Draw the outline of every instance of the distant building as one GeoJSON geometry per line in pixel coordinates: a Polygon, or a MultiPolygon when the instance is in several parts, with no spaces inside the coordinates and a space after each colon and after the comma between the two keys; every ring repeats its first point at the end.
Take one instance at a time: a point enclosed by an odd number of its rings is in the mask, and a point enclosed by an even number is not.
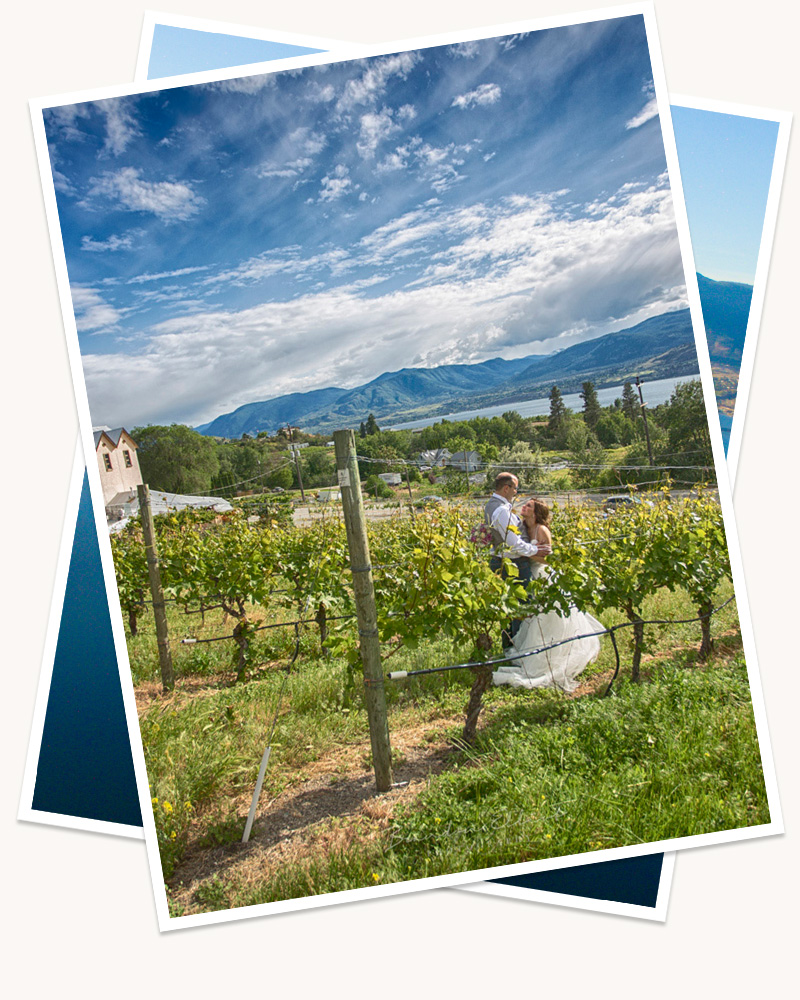
{"type": "Polygon", "coordinates": [[[400,473],[385,473],[379,474],[379,478],[389,485],[394,486],[401,485],[402,478],[400,473]]]}
{"type": "Polygon", "coordinates": [[[322,490],[317,493],[316,497],[319,502],[332,502],[341,500],[341,492],[338,490],[322,490]]]}
{"type": "Polygon", "coordinates": [[[118,494],[136,489],[143,481],[136,452],[138,446],[123,427],[112,429],[104,427],[94,430],[94,440],[104,499],[106,506],[118,494]]]}
{"type": "Polygon", "coordinates": [[[461,451],[455,453],[450,456],[446,463],[447,466],[461,471],[474,471],[480,468],[482,464],[482,460],[480,454],[476,451],[461,451]]]}
{"type": "MultiPolygon", "coordinates": [[[[150,490],[150,504],[153,515],[157,515],[188,508],[209,508],[219,513],[233,510],[232,505],[224,498],[209,496],[182,495],[155,490],[150,490]]],[[[139,512],[138,490],[135,489],[118,493],[111,501],[106,503],[106,513],[113,531],[139,512]]]]}
{"type": "Polygon", "coordinates": [[[439,449],[432,449],[421,452],[416,460],[416,464],[421,467],[427,466],[430,467],[443,467],[451,457],[450,451],[444,447],[439,449]]]}

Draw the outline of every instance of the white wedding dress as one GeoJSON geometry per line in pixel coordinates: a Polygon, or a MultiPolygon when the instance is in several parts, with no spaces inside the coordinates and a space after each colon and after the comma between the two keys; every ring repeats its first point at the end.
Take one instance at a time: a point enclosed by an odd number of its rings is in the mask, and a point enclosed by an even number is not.
{"type": "MultiPolygon", "coordinates": [[[[512,642],[513,651],[522,653],[560,642],[564,643],[532,655],[523,656],[499,667],[493,674],[493,684],[531,689],[549,687],[571,693],[578,685],[576,678],[598,656],[600,649],[600,637],[591,633],[602,632],[604,627],[597,619],[571,606],[566,616],[554,611],[525,618],[512,642]],[[586,636],[569,642],[563,641],[574,636],[586,636]]],[[[533,578],[539,577],[549,570],[544,563],[533,563],[533,578]]]]}

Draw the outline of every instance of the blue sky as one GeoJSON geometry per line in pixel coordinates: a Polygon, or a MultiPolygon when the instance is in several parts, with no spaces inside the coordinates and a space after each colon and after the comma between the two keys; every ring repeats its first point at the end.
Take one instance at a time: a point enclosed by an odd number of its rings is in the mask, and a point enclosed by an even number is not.
{"type": "Polygon", "coordinates": [[[753,284],[760,245],[779,127],[779,122],[682,107],[672,105],[672,115],[696,268],[699,272],[712,279],[753,284]]]}
{"type": "Polygon", "coordinates": [[[195,425],[252,400],[329,385],[358,385],[387,370],[548,352],[687,304],[642,17],[631,17],[52,109],[44,114],[93,421],[114,426],[177,420],[195,425]]]}
{"type": "Polygon", "coordinates": [[[313,53],[323,50],[279,42],[161,24],[155,24],[148,68],[148,78],[156,78],[225,68],[313,53]]]}

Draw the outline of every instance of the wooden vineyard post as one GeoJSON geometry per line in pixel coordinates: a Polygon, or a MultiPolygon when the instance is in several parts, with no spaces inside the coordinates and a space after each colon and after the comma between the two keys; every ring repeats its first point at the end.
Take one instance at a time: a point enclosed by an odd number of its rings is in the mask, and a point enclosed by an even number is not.
{"type": "Polygon", "coordinates": [[[137,486],[140,512],[141,516],[153,609],[154,613],[159,657],[163,690],[168,691],[174,689],[174,674],[170,648],[165,606],[158,559],[158,554],[151,509],[149,487],[145,484],[137,486]]]}
{"type": "Polygon", "coordinates": [[[391,752],[383,675],[381,664],[373,581],[354,435],[353,430],[341,430],[333,432],[338,481],[341,493],[353,582],[359,633],[359,646],[364,678],[366,703],[376,784],[378,792],[388,791],[392,785],[391,752]]]}
{"type": "Polygon", "coordinates": [[[413,496],[410,484],[410,478],[408,470],[408,466],[407,463],[404,467],[407,489],[409,497],[409,509],[412,522],[415,521],[415,514],[413,504],[413,496]]]}

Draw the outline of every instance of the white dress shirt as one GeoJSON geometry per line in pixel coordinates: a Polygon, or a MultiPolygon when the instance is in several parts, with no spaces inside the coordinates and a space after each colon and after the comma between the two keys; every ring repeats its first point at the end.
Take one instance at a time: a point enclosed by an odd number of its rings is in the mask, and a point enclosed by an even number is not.
{"type": "Polygon", "coordinates": [[[505,538],[505,547],[499,555],[504,558],[518,559],[524,557],[534,556],[538,554],[539,548],[535,543],[527,542],[521,537],[521,518],[513,511],[511,502],[497,492],[492,496],[502,501],[502,505],[497,508],[492,516],[491,526],[505,538]]]}

